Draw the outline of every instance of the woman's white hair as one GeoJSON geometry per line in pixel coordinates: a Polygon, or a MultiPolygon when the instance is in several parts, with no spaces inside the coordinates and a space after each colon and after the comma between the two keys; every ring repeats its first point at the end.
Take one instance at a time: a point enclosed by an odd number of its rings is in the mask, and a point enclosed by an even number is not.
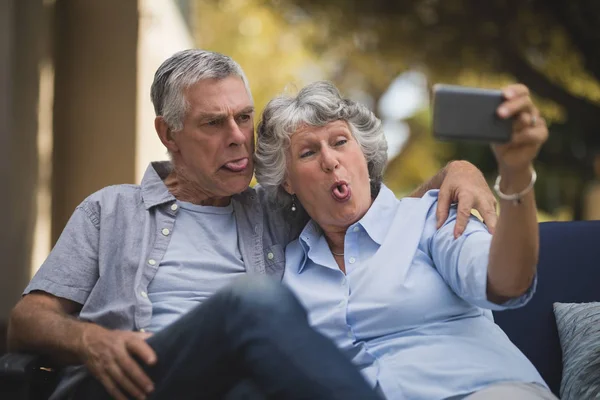
{"type": "Polygon", "coordinates": [[[189,49],[176,53],[163,62],[157,70],[151,88],[151,97],[155,110],[156,116],[162,116],[170,129],[175,132],[182,131],[185,113],[189,107],[184,95],[185,89],[204,79],[224,79],[230,76],[239,76],[242,80],[250,98],[252,98],[248,81],[241,67],[231,58],[219,53],[197,49],[189,49]]]}
{"type": "Polygon", "coordinates": [[[296,96],[280,95],[269,102],[263,112],[257,131],[257,144],[255,154],[255,171],[256,179],[272,197],[285,204],[291,202],[291,196],[287,195],[281,186],[285,179],[287,161],[286,157],[290,144],[290,136],[303,126],[314,126],[319,127],[338,120],[346,121],[353,136],[359,144],[366,159],[371,183],[371,194],[374,199],[378,193],[380,188],[387,157],[387,144],[380,120],[364,105],[342,97],[336,87],[331,82],[321,81],[308,85],[299,91],[296,96]]]}

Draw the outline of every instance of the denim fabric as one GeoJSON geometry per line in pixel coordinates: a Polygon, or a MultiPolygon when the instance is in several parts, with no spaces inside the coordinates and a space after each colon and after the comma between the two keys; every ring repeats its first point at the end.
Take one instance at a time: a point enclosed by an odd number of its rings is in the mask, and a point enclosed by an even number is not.
{"type": "MultiPolygon", "coordinates": [[[[273,279],[247,276],[238,280],[147,340],[155,351],[160,362],[146,370],[156,385],[150,399],[221,399],[229,393],[228,399],[345,399],[376,400],[380,398],[367,384],[358,371],[333,343],[309,327],[305,310],[287,288],[273,279]],[[252,386],[252,391],[239,392],[239,384],[252,386]]],[[[90,379],[79,387],[75,397],[95,400],[110,398],[98,381],[90,379]]]]}

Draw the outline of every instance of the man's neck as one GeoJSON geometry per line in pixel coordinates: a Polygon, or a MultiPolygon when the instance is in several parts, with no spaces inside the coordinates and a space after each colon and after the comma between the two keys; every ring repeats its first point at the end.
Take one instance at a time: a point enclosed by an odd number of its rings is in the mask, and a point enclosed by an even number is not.
{"type": "Polygon", "coordinates": [[[186,177],[184,173],[174,168],[172,172],[164,179],[164,183],[169,191],[177,200],[187,202],[198,205],[208,206],[223,207],[229,205],[231,200],[231,196],[225,197],[221,197],[211,196],[196,183],[186,177]]]}

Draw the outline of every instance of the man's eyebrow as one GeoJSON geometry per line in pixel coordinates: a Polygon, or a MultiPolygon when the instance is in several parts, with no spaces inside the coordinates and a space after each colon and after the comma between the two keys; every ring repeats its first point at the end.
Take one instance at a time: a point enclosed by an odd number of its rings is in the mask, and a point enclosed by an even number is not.
{"type": "Polygon", "coordinates": [[[245,108],[238,113],[236,114],[238,115],[242,114],[246,114],[254,112],[255,110],[254,106],[249,106],[245,108]]]}
{"type": "Polygon", "coordinates": [[[227,115],[224,113],[214,113],[202,112],[200,113],[199,113],[196,119],[200,121],[218,120],[226,118],[227,115]]]}

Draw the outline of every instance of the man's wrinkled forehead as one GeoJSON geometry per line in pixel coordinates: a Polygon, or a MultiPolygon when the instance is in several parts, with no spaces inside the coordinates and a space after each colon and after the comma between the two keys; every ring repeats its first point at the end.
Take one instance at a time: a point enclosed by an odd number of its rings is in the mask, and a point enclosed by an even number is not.
{"type": "Polygon", "coordinates": [[[195,114],[199,113],[206,114],[237,114],[250,109],[254,110],[254,103],[248,92],[244,83],[240,77],[236,76],[231,76],[221,79],[216,78],[204,79],[191,85],[184,90],[184,95],[188,106],[186,111],[190,111],[195,114]]]}

